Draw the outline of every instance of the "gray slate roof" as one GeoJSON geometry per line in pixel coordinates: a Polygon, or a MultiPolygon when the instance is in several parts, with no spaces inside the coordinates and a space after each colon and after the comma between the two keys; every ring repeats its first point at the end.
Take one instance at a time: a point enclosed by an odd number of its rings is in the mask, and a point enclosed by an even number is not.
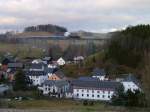
{"type": "Polygon", "coordinates": [[[25,71],[25,75],[30,76],[43,76],[47,74],[43,71],[25,71]]]}
{"type": "Polygon", "coordinates": [[[84,81],[78,80],[74,80],[71,82],[74,87],[85,88],[89,88],[104,89],[109,89],[114,90],[121,86],[121,83],[120,82],[110,81],[84,81]]]}
{"type": "Polygon", "coordinates": [[[8,63],[8,68],[23,68],[23,64],[21,63],[8,63]]]}
{"type": "Polygon", "coordinates": [[[51,87],[51,86],[62,87],[69,84],[67,81],[63,80],[56,80],[58,81],[50,80],[46,80],[43,84],[43,85],[47,85],[51,87]]]}
{"type": "Polygon", "coordinates": [[[65,78],[65,76],[63,72],[59,70],[55,72],[55,75],[59,77],[61,79],[65,78]]]}
{"type": "Polygon", "coordinates": [[[48,66],[45,70],[46,73],[53,73],[57,71],[57,68],[48,68],[48,66]]]}
{"type": "Polygon", "coordinates": [[[38,63],[40,64],[32,64],[30,65],[30,69],[42,69],[42,67],[46,66],[42,63],[38,63]]]}

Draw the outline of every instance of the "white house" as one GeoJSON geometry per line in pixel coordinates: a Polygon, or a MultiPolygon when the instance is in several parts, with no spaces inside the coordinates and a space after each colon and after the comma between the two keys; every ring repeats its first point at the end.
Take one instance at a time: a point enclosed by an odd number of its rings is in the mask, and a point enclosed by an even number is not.
{"type": "Polygon", "coordinates": [[[46,75],[44,71],[27,71],[26,70],[25,75],[29,77],[29,78],[32,82],[33,87],[34,86],[38,86],[42,84],[46,79],[47,81],[48,76],[46,75]]]}
{"type": "Polygon", "coordinates": [[[65,60],[61,57],[61,58],[58,59],[57,62],[58,65],[62,66],[66,64],[65,60]]]}
{"type": "Polygon", "coordinates": [[[73,58],[73,59],[75,63],[81,62],[85,59],[84,58],[83,56],[77,56],[73,58]]]}
{"type": "Polygon", "coordinates": [[[102,81],[103,80],[105,80],[106,74],[106,73],[104,69],[95,68],[92,73],[92,77],[95,78],[97,78],[102,81]]]}
{"type": "Polygon", "coordinates": [[[42,63],[42,60],[40,59],[36,59],[32,61],[32,64],[37,64],[42,63]]]}
{"type": "Polygon", "coordinates": [[[72,83],[73,93],[73,97],[74,99],[89,100],[98,100],[107,101],[111,100],[111,99],[114,94],[116,90],[116,89],[122,84],[118,82],[106,81],[88,81],[74,80],[72,83]]]}
{"type": "Polygon", "coordinates": [[[36,63],[32,64],[31,65],[28,70],[27,68],[25,71],[25,75],[29,77],[29,78],[32,82],[33,87],[34,86],[38,86],[42,84],[48,77],[45,71],[45,65],[42,63],[34,64],[36,63]]]}
{"type": "Polygon", "coordinates": [[[51,68],[54,69],[58,67],[54,64],[48,64],[48,68],[51,68]]]}
{"type": "Polygon", "coordinates": [[[125,91],[130,90],[134,92],[136,90],[141,90],[140,85],[140,84],[136,78],[131,74],[130,74],[122,81],[120,82],[123,84],[124,88],[125,91]]]}
{"type": "Polygon", "coordinates": [[[55,97],[60,98],[65,97],[67,91],[69,91],[69,83],[67,81],[63,80],[56,81],[52,80],[47,80],[41,85],[43,86],[39,87],[39,91],[40,89],[44,95],[47,95],[51,97],[55,97]]]}

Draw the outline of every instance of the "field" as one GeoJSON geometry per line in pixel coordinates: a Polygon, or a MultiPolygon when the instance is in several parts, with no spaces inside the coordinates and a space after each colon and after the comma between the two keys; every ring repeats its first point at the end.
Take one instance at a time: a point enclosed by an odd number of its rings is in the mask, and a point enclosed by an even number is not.
{"type": "MultiPolygon", "coordinates": [[[[35,111],[38,112],[38,111],[41,112],[48,110],[56,112],[148,112],[150,111],[149,109],[145,109],[131,108],[115,107],[109,105],[101,102],[95,102],[94,105],[90,105],[86,106],[83,105],[82,102],[70,100],[59,100],[54,99],[50,100],[40,100],[24,101],[11,101],[8,103],[8,107],[4,107],[6,108],[10,108],[17,109],[25,110],[22,112],[28,112],[30,110],[34,110],[33,112],[35,111]]],[[[14,111],[12,110],[12,112],[20,112],[21,111],[14,111]]],[[[3,112],[8,112],[8,111],[4,110],[6,111],[3,110],[3,112]]],[[[2,110],[0,110],[0,112],[2,112],[2,110]]]]}
{"type": "Polygon", "coordinates": [[[33,47],[26,45],[28,44],[16,44],[4,43],[0,43],[0,54],[3,54],[4,52],[4,54],[9,52],[10,53],[14,55],[15,55],[20,58],[31,57],[41,57],[43,54],[42,49],[35,48],[31,48],[33,47]]]}

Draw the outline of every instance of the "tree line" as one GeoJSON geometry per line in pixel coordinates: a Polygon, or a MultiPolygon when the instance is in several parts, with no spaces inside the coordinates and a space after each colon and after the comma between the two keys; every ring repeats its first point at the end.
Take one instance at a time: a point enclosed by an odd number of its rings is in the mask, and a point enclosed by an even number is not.
{"type": "Polygon", "coordinates": [[[42,25],[34,26],[26,27],[24,30],[24,32],[45,32],[58,33],[62,33],[67,32],[67,29],[63,27],[55,25],[48,24],[46,25],[42,25]]]}
{"type": "Polygon", "coordinates": [[[121,65],[127,65],[127,66],[135,68],[138,67],[138,66],[142,60],[144,55],[148,53],[150,50],[150,25],[139,25],[135,26],[129,27],[127,29],[122,31],[118,32],[115,34],[113,36],[109,41],[108,44],[108,49],[106,54],[108,59],[109,58],[110,58],[117,63],[121,65]]]}

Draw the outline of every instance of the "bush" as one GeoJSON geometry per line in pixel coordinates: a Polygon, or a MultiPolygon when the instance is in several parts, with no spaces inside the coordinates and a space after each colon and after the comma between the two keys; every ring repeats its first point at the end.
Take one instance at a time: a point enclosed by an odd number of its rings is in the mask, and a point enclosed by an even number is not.
{"type": "Polygon", "coordinates": [[[87,106],[88,105],[88,101],[86,100],[84,100],[83,103],[84,106],[87,106]]]}
{"type": "Polygon", "coordinates": [[[94,104],[94,101],[90,101],[89,104],[91,106],[95,105],[94,104]]]}

